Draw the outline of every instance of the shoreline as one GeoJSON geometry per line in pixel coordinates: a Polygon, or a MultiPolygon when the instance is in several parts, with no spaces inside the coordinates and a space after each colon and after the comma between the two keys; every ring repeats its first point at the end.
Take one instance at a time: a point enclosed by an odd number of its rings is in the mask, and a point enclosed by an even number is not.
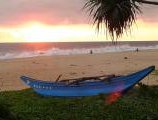
{"type": "MultiPolygon", "coordinates": [[[[115,54],[119,53],[132,52],[147,51],[153,51],[158,50],[158,49],[142,49],[136,48],[132,50],[122,50],[119,48],[118,50],[114,51],[102,51],[102,52],[94,49],[89,48],[84,50],[87,52],[81,52],[81,53],[79,52],[75,53],[76,52],[69,53],[71,52],[67,53],[59,54],[61,53],[55,54],[50,54],[52,55],[47,54],[47,52],[42,51],[38,51],[37,53],[32,55],[32,52],[28,52],[28,54],[26,54],[26,56],[24,56],[25,54],[25,51],[23,56],[23,53],[24,52],[19,53],[19,51],[17,55],[17,53],[13,53],[12,55],[12,52],[9,56],[1,55],[0,57],[0,61],[7,60],[23,59],[38,57],[49,57],[64,56],[71,56],[82,55],[97,54],[115,54]]],[[[101,48],[97,48],[95,49],[99,49],[101,48]]],[[[65,49],[66,51],[68,50],[66,49],[65,49]]],[[[77,50],[79,50],[78,48],[77,50]]]]}
{"type": "MultiPolygon", "coordinates": [[[[126,75],[130,73],[135,72],[149,66],[154,65],[156,65],[155,66],[157,70],[158,64],[158,50],[142,50],[138,52],[131,51],[119,52],[98,53],[90,54],[71,55],[67,55],[47,56],[43,56],[27,58],[20,58],[14,59],[0,60],[0,85],[1,91],[8,90],[18,90],[28,88],[19,78],[21,75],[25,75],[36,79],[43,80],[53,81],[54,80],[61,74],[62,74],[61,80],[63,79],[67,79],[83,77],[84,77],[113,74],[118,75],[126,75]]],[[[153,85],[158,84],[158,82],[156,81],[148,81],[148,85],[153,85]]],[[[147,80],[143,80],[145,84],[146,82],[147,84],[147,80]]]]}

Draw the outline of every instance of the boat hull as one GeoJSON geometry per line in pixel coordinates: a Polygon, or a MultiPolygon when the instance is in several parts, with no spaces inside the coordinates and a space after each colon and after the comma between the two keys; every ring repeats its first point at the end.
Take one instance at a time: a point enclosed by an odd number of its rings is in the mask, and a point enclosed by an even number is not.
{"type": "Polygon", "coordinates": [[[82,82],[76,85],[74,84],[70,85],[63,83],[50,82],[46,82],[38,80],[33,79],[25,76],[21,76],[21,79],[28,85],[32,88],[39,94],[46,96],[51,96],[70,97],[74,97],[87,96],[91,96],[101,94],[107,94],[117,92],[122,92],[132,87],[141,80],[153,71],[155,69],[154,65],[134,73],[124,76],[112,78],[111,77],[110,81],[88,81],[82,82]]]}

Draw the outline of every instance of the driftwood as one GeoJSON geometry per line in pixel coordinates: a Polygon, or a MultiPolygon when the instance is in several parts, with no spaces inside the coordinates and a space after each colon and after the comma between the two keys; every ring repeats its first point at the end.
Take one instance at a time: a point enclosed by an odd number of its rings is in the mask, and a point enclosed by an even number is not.
{"type": "MultiPolygon", "coordinates": [[[[88,77],[76,78],[72,79],[68,79],[57,81],[60,82],[68,82],[68,85],[75,84],[79,84],[81,82],[88,80],[99,80],[103,81],[108,80],[114,77],[117,77],[113,74],[109,75],[105,75],[99,76],[88,77]]],[[[60,75],[59,74],[59,76],[60,76],[60,75]]],[[[59,77],[58,76],[58,78],[59,78],[59,77]]]]}

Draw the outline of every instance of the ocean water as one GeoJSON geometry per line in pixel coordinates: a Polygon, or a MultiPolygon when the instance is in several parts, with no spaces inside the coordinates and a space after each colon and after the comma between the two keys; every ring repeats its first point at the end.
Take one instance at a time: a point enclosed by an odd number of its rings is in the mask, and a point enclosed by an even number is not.
{"type": "Polygon", "coordinates": [[[137,49],[141,50],[158,49],[158,41],[137,41],[135,42],[118,42],[117,45],[112,44],[112,42],[63,42],[45,43],[0,43],[0,59],[7,59],[22,58],[40,56],[46,56],[61,55],[65,55],[84,54],[89,54],[92,49],[93,53],[99,53],[114,52],[129,51],[133,51],[137,49]]]}

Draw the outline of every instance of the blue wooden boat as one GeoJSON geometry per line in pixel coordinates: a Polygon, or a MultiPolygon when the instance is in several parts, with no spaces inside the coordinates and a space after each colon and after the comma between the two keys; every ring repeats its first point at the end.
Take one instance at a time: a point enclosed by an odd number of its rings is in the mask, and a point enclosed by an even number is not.
{"type": "Polygon", "coordinates": [[[33,79],[29,77],[23,76],[19,77],[24,81],[24,83],[32,88],[38,93],[45,96],[55,96],[72,97],[87,96],[91,96],[101,94],[107,94],[117,92],[122,92],[127,90],[131,88],[141,80],[149,74],[155,69],[155,66],[151,66],[139,71],[125,76],[113,77],[107,79],[89,80],[83,80],[74,82],[74,81],[68,84],[65,82],[51,82],[33,79]]]}

